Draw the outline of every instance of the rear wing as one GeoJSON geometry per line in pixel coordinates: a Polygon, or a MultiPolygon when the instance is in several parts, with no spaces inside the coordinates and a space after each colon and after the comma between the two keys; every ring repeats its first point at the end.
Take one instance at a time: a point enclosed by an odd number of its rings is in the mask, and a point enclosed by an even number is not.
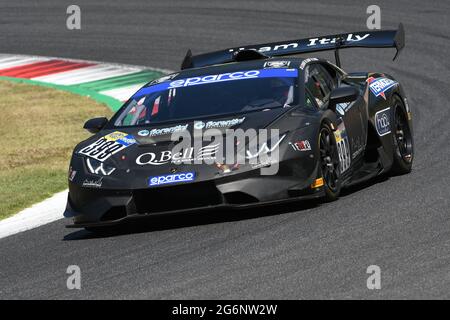
{"type": "Polygon", "coordinates": [[[338,50],[344,48],[353,48],[357,47],[364,48],[396,48],[396,53],[393,59],[395,60],[405,45],[405,38],[403,25],[400,23],[397,30],[373,31],[368,31],[340,34],[277,42],[240,47],[227,49],[193,56],[189,49],[180,68],[185,69],[232,62],[239,60],[240,53],[252,51],[255,54],[245,54],[247,61],[249,56],[262,58],[292,55],[329,50],[335,50],[336,64],[340,67],[340,62],[338,50]]]}

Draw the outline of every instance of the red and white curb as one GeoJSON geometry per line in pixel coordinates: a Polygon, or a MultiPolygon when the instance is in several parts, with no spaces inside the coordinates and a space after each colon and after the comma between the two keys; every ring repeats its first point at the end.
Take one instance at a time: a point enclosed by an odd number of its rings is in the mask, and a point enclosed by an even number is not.
{"type": "MultiPolygon", "coordinates": [[[[44,84],[60,88],[80,94],[92,95],[93,98],[104,102],[114,109],[133,94],[146,83],[171,71],[140,66],[127,65],[92,61],[36,56],[5,54],[0,54],[0,80],[9,79],[15,79],[37,84],[44,84]],[[107,97],[111,100],[102,100],[101,97],[107,97]]],[[[0,221],[0,238],[2,238],[38,227],[63,218],[63,214],[67,199],[67,189],[8,218],[0,221]]]]}
{"type": "Polygon", "coordinates": [[[129,65],[82,60],[68,59],[52,57],[0,54],[0,79],[4,77],[22,79],[29,81],[48,84],[68,89],[75,89],[77,93],[83,90],[115,99],[119,103],[126,100],[142,86],[148,82],[169,72],[168,70],[129,65]]]}

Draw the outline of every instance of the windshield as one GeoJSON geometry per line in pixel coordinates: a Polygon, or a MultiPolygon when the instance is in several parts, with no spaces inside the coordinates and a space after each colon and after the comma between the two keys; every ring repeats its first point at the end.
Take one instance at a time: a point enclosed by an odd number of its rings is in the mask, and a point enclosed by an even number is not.
{"type": "Polygon", "coordinates": [[[175,80],[144,87],[138,91],[116,115],[114,123],[115,127],[146,125],[151,125],[165,122],[242,113],[290,106],[296,103],[297,97],[297,69],[262,69],[210,75],[175,80]]]}

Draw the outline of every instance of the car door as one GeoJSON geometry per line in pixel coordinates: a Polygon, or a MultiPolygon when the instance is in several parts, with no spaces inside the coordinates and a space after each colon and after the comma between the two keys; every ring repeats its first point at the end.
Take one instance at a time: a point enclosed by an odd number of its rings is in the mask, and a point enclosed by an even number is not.
{"type": "MultiPolygon", "coordinates": [[[[343,160],[341,167],[342,172],[346,171],[354,160],[360,155],[362,155],[366,141],[367,121],[364,122],[363,112],[366,108],[364,99],[360,96],[357,100],[351,103],[341,103],[336,106],[336,113],[340,122],[337,139],[338,145],[341,150],[343,160]]],[[[319,108],[325,110],[328,106],[329,97],[332,90],[339,86],[349,85],[340,82],[340,75],[332,66],[324,65],[319,63],[315,63],[308,66],[306,74],[306,81],[305,86],[310,95],[313,96],[316,103],[319,108]]]]}
{"type": "MultiPolygon", "coordinates": [[[[354,102],[348,103],[343,103],[336,105],[336,114],[343,119],[348,134],[352,161],[363,155],[363,152],[366,144],[368,119],[366,102],[361,94],[354,102]]],[[[340,86],[347,86],[352,84],[339,83],[340,86]]]]}
{"type": "MultiPolygon", "coordinates": [[[[336,106],[336,113],[338,117],[342,119],[345,126],[345,130],[349,140],[350,152],[352,160],[363,154],[365,144],[367,137],[367,111],[365,99],[360,95],[356,101],[349,103],[341,103],[336,106]]],[[[350,85],[340,81],[340,75],[330,66],[316,63],[309,66],[309,72],[307,72],[308,80],[306,83],[306,87],[318,103],[319,108],[328,108],[328,101],[331,91],[339,86],[346,86],[350,85]]]]}

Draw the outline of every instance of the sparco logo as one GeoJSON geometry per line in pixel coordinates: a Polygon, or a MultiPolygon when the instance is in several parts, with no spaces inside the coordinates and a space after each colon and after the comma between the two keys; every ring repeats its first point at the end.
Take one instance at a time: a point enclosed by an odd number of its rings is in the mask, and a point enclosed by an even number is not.
{"type": "Polygon", "coordinates": [[[181,182],[185,182],[194,181],[195,177],[195,173],[193,172],[182,172],[184,173],[172,174],[160,176],[149,177],[149,186],[156,186],[166,184],[176,183],[181,182]]]}
{"type": "Polygon", "coordinates": [[[220,82],[246,79],[257,78],[261,71],[255,70],[251,70],[245,72],[241,71],[230,73],[219,74],[213,75],[209,75],[201,77],[195,77],[184,79],[174,81],[170,83],[169,88],[173,88],[184,87],[203,84],[220,82]]]}
{"type": "Polygon", "coordinates": [[[383,136],[391,132],[390,129],[390,108],[386,108],[377,112],[375,115],[376,129],[379,135],[383,136]]]}

